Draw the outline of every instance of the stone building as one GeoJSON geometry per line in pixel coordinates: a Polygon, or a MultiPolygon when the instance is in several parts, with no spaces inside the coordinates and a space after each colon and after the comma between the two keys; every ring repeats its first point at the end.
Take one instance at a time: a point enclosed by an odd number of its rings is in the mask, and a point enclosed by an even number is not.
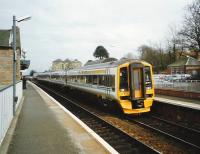
{"type": "Polygon", "coordinates": [[[76,59],[72,61],[68,59],[67,59],[63,61],[60,59],[56,59],[56,60],[52,62],[52,71],[56,71],[67,70],[81,67],[82,65],[82,63],[76,59]]]}
{"type": "Polygon", "coordinates": [[[64,64],[62,60],[61,59],[57,59],[53,61],[52,64],[52,70],[55,71],[63,70],[64,68],[64,64]]]}
{"type": "MultiPolygon", "coordinates": [[[[13,58],[12,41],[12,30],[0,30],[0,86],[12,84],[13,78],[13,58]]],[[[16,75],[16,79],[17,81],[21,79],[20,72],[20,60],[21,50],[20,37],[20,33],[19,28],[17,28],[16,32],[17,34],[16,39],[16,43],[17,51],[16,49],[17,56],[16,75]]]]}
{"type": "Polygon", "coordinates": [[[65,69],[68,70],[66,69],[71,69],[78,68],[82,66],[82,63],[76,59],[75,60],[70,62],[69,65],[69,67],[65,69]]]}
{"type": "Polygon", "coordinates": [[[69,70],[71,66],[70,67],[71,63],[71,59],[70,61],[68,58],[63,61],[64,65],[63,71],[64,70],[69,70]]]}

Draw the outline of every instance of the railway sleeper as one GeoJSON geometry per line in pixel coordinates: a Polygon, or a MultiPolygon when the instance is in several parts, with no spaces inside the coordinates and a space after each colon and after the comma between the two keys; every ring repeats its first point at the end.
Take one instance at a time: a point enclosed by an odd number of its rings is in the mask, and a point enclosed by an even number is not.
{"type": "Polygon", "coordinates": [[[97,121],[93,118],[82,118],[82,121],[94,122],[97,121]]]}
{"type": "Polygon", "coordinates": [[[99,134],[100,133],[105,133],[103,132],[108,133],[113,133],[109,130],[105,130],[99,129],[96,130],[95,128],[95,132],[99,134]]]}
{"type": "Polygon", "coordinates": [[[104,140],[108,141],[113,140],[125,140],[123,139],[122,139],[118,136],[114,135],[116,136],[106,136],[105,135],[104,140]]]}
{"type": "Polygon", "coordinates": [[[105,137],[109,136],[113,138],[114,137],[118,137],[119,139],[119,136],[113,133],[100,133],[99,135],[103,138],[107,138],[105,137]]]}
{"type": "Polygon", "coordinates": [[[103,128],[102,125],[98,123],[92,124],[94,123],[88,123],[90,124],[86,123],[87,125],[95,129],[96,128],[102,128],[103,130],[104,126],[103,128]]]}
{"type": "Polygon", "coordinates": [[[142,153],[137,150],[139,149],[128,149],[124,151],[123,152],[123,153],[128,154],[138,154],[142,153]]]}
{"type": "Polygon", "coordinates": [[[84,119],[85,123],[92,124],[101,124],[102,126],[102,123],[99,123],[99,122],[95,120],[91,121],[89,120],[88,122],[87,118],[83,119],[81,117],[82,122],[84,119]]]}
{"type": "Polygon", "coordinates": [[[95,131],[96,133],[101,135],[108,134],[108,135],[113,133],[109,131],[95,131]]]}
{"type": "MultiPolygon", "coordinates": [[[[84,120],[85,123],[92,125],[93,124],[97,124],[102,125],[102,124],[96,121],[90,121],[84,120]]],[[[81,120],[83,121],[82,118],[81,120]]]]}
{"type": "Polygon", "coordinates": [[[108,143],[111,144],[113,146],[123,145],[128,146],[130,146],[131,148],[132,144],[130,143],[128,143],[125,141],[119,139],[117,140],[112,140],[108,143]]]}
{"type": "Polygon", "coordinates": [[[96,130],[112,130],[109,128],[110,127],[100,124],[99,123],[100,127],[96,127],[95,131],[96,130]]]}
{"type": "Polygon", "coordinates": [[[117,135],[112,132],[108,131],[104,132],[105,131],[98,133],[102,136],[115,136],[117,135]]]}
{"type": "Polygon", "coordinates": [[[131,144],[122,144],[120,145],[114,146],[115,149],[120,152],[123,151],[122,153],[124,153],[124,151],[128,150],[126,149],[131,149],[132,152],[133,150],[135,154],[135,152],[138,153],[139,153],[138,147],[133,147],[133,145],[131,144]]]}
{"type": "Polygon", "coordinates": [[[128,149],[124,151],[124,153],[129,154],[134,154],[132,153],[137,154],[141,154],[140,150],[137,148],[131,148],[133,149],[128,149]]]}

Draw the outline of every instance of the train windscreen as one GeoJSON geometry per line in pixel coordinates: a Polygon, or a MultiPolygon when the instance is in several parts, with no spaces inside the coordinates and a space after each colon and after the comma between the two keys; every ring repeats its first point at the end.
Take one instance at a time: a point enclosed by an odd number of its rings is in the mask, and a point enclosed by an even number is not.
{"type": "Polygon", "coordinates": [[[127,91],[128,89],[128,72],[127,67],[122,67],[124,68],[120,68],[120,91],[127,91]]]}
{"type": "Polygon", "coordinates": [[[145,66],[145,81],[146,87],[147,89],[151,89],[152,87],[151,73],[150,68],[148,65],[146,68],[145,66]]]}

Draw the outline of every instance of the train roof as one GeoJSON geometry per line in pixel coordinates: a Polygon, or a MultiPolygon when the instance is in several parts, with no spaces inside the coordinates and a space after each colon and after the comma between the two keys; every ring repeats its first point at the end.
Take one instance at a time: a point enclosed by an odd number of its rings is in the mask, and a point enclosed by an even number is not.
{"type": "Polygon", "coordinates": [[[82,70],[87,70],[100,69],[111,68],[118,67],[118,66],[128,62],[137,62],[141,63],[141,62],[146,64],[149,65],[149,63],[147,63],[147,62],[136,59],[129,59],[125,58],[118,60],[117,60],[113,58],[111,59],[113,60],[105,60],[105,59],[103,60],[95,61],[87,63],[86,64],[86,65],[79,68],[74,69],[66,71],[61,71],[49,72],[37,73],[36,76],[41,75],[61,75],[72,74],[70,73],[74,74],[75,72],[84,71],[82,70]]]}
{"type": "Polygon", "coordinates": [[[108,60],[102,60],[93,62],[89,62],[89,64],[86,63],[86,65],[82,67],[70,70],[69,71],[69,72],[73,71],[86,70],[96,69],[109,68],[116,67],[122,64],[129,62],[142,62],[144,61],[134,59],[130,59],[125,58],[118,60],[114,59],[110,61],[108,60]]]}

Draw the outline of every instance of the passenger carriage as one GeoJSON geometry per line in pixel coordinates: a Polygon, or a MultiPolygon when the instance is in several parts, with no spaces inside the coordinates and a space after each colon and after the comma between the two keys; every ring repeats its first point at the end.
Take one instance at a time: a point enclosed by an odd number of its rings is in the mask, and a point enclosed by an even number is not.
{"type": "Polygon", "coordinates": [[[49,79],[54,80],[62,80],[66,86],[96,95],[99,100],[105,104],[111,106],[117,104],[122,110],[126,114],[137,114],[147,112],[149,112],[152,105],[153,100],[154,96],[154,87],[152,75],[152,66],[148,63],[143,61],[137,60],[122,59],[118,61],[113,61],[103,60],[99,62],[94,63],[94,62],[88,64],[80,68],[70,70],[65,73],[55,74],[52,73],[49,79]]]}

